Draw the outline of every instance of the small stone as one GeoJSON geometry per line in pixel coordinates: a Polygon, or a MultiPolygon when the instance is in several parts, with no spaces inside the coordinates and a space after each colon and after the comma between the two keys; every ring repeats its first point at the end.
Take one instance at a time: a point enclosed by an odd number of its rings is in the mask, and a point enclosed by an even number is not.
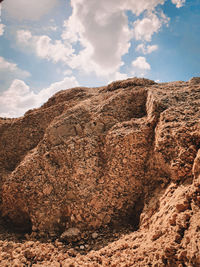
{"type": "Polygon", "coordinates": [[[27,240],[31,239],[30,238],[30,235],[29,234],[25,234],[26,241],[27,240]]]}
{"type": "Polygon", "coordinates": [[[69,228],[69,229],[61,234],[60,238],[63,240],[70,241],[74,241],[78,239],[76,238],[78,238],[80,234],[80,230],[77,228],[69,228]]]}
{"type": "Polygon", "coordinates": [[[69,257],[70,256],[75,257],[77,254],[77,252],[72,248],[68,250],[69,257]]]}
{"type": "Polygon", "coordinates": [[[178,203],[176,204],[176,208],[178,212],[182,212],[186,210],[187,208],[188,210],[189,204],[189,203],[184,201],[183,203],[178,203]]]}
{"type": "Polygon", "coordinates": [[[58,247],[62,247],[63,245],[61,241],[60,243],[57,239],[55,242],[55,245],[58,247]]]}
{"type": "Polygon", "coordinates": [[[93,234],[92,232],[92,238],[95,239],[98,237],[98,233],[94,232],[93,234]]]}
{"type": "Polygon", "coordinates": [[[82,244],[80,247],[81,250],[84,250],[85,248],[84,244],[83,246],[82,244]]]}

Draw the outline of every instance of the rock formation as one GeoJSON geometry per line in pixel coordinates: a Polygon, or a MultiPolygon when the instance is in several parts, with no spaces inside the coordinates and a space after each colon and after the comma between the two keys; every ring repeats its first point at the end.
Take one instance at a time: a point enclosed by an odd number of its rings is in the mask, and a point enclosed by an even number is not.
{"type": "MultiPolygon", "coordinates": [[[[187,82],[174,82],[157,84],[151,80],[135,78],[111,83],[107,86],[98,88],[76,88],[59,92],[49,99],[41,108],[28,111],[23,117],[15,119],[0,119],[0,174],[1,216],[17,229],[32,232],[31,236],[67,237],[71,231],[80,234],[89,231],[94,231],[107,226],[114,228],[120,225],[132,224],[134,232],[96,252],[92,251],[85,256],[70,257],[69,253],[62,262],[62,266],[200,266],[200,164],[200,78],[196,77],[187,82]]],[[[51,265],[43,262],[44,266],[51,265]]]]}

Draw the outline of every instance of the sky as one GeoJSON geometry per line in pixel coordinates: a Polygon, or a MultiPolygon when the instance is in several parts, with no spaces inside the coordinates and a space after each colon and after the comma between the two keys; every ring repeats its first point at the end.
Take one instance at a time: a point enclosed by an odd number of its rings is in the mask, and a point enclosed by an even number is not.
{"type": "Polygon", "coordinates": [[[186,81],[195,76],[200,76],[200,0],[75,0],[36,0],[32,1],[22,0],[4,0],[0,5],[0,117],[18,117],[23,115],[27,110],[39,107],[58,91],[79,86],[95,87],[105,85],[115,80],[119,80],[137,76],[151,79],[157,82],[166,82],[178,80],[186,81]]]}

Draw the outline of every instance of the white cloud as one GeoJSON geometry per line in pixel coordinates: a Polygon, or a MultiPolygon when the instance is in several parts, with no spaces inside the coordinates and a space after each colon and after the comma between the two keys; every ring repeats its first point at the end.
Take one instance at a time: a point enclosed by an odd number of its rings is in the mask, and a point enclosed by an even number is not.
{"type": "MultiPolygon", "coordinates": [[[[75,54],[73,47],[73,43],[65,40],[64,43],[60,40],[53,41],[49,36],[45,35],[40,36],[32,35],[31,31],[23,30],[18,30],[17,33],[17,38],[18,44],[22,45],[26,47],[30,47],[40,58],[46,59],[55,63],[60,62],[70,66],[72,69],[81,68],[86,73],[90,73],[95,70],[98,75],[104,75],[108,76],[118,72],[118,68],[124,63],[121,60],[121,52],[115,56],[117,62],[113,62],[111,53],[113,45],[112,40],[109,41],[111,42],[106,44],[103,50],[100,40],[98,46],[95,48],[100,52],[102,49],[101,56],[95,51],[88,41],[84,49],[79,52],[81,53],[75,54]],[[94,53],[97,60],[92,60],[94,53]],[[103,69],[101,62],[102,60],[104,61],[103,69]],[[108,47],[108,51],[106,51],[106,46],[108,47]],[[111,71],[108,71],[110,67],[111,65],[111,71]]],[[[118,50],[122,50],[119,42],[118,50]]],[[[101,38],[103,38],[104,32],[102,32],[101,38]]],[[[127,47],[127,53],[129,47],[129,43],[127,47]]]]}
{"type": "Polygon", "coordinates": [[[22,0],[7,0],[2,2],[2,6],[3,8],[11,18],[12,18],[20,20],[36,20],[40,19],[43,15],[47,14],[59,1],[60,0],[36,0],[32,1],[22,0]]]}
{"type": "Polygon", "coordinates": [[[4,33],[4,31],[5,25],[1,23],[1,11],[2,7],[0,3],[0,35],[1,37],[4,33]]]}
{"type": "Polygon", "coordinates": [[[150,70],[151,68],[150,64],[147,62],[145,57],[137,57],[137,58],[136,60],[132,62],[132,66],[138,69],[143,70],[150,70]]]}
{"type": "Polygon", "coordinates": [[[158,5],[163,5],[166,0],[139,0],[141,1],[135,0],[131,0],[133,1],[128,0],[122,1],[124,0],[121,0],[119,1],[123,9],[131,10],[132,12],[138,16],[139,15],[143,12],[147,10],[150,11],[154,10],[158,5]]]}
{"type": "Polygon", "coordinates": [[[116,72],[114,75],[113,79],[111,80],[123,80],[128,78],[128,75],[125,73],[116,72]]]}
{"type": "Polygon", "coordinates": [[[146,17],[140,20],[141,19],[136,20],[133,24],[134,28],[134,36],[136,40],[152,41],[151,40],[153,34],[158,32],[163,24],[167,24],[169,19],[162,13],[160,13],[160,17],[153,13],[147,13],[146,17]]]}
{"type": "Polygon", "coordinates": [[[171,0],[172,3],[176,5],[177,8],[179,8],[183,6],[185,4],[186,0],[171,0]]]}
{"type": "Polygon", "coordinates": [[[3,93],[0,97],[0,116],[3,117],[15,117],[19,115],[21,115],[27,110],[29,106],[33,107],[36,103],[35,102],[35,97],[34,93],[30,91],[30,89],[23,81],[15,79],[12,83],[8,90],[3,93]]]}
{"type": "Polygon", "coordinates": [[[62,36],[65,41],[73,43],[79,42],[83,48],[80,53],[74,56],[69,64],[71,67],[80,68],[87,72],[95,71],[97,75],[105,75],[113,73],[117,71],[123,63],[121,60],[122,55],[127,53],[130,46],[131,32],[128,26],[128,19],[124,12],[119,4],[123,1],[104,1],[90,0],[84,1],[76,1],[72,2],[73,13],[69,20],[64,23],[65,30],[62,36]]]}
{"type": "Polygon", "coordinates": [[[128,78],[128,75],[125,73],[115,72],[117,73],[115,73],[111,75],[110,76],[108,82],[108,84],[114,81],[120,80],[124,80],[128,78]]]}
{"type": "Polygon", "coordinates": [[[29,45],[32,41],[33,36],[32,35],[30,31],[26,30],[18,30],[17,33],[17,38],[18,42],[19,42],[25,45],[29,45]]]}
{"type": "Polygon", "coordinates": [[[26,85],[24,81],[16,79],[14,80],[8,90],[4,92],[0,95],[0,117],[16,117],[21,116],[29,109],[33,108],[38,107],[46,101],[47,101],[49,97],[50,97],[57,92],[63,89],[71,88],[79,85],[76,79],[72,76],[73,77],[67,77],[62,81],[51,84],[49,87],[42,90],[37,94],[30,90],[30,86],[26,85]]]}
{"type": "Polygon", "coordinates": [[[36,52],[39,57],[49,59],[47,60],[51,60],[55,63],[59,62],[60,61],[66,63],[68,62],[69,58],[70,54],[71,56],[72,54],[74,50],[73,50],[71,45],[65,45],[60,41],[62,40],[57,40],[53,42],[52,41],[48,36],[44,35],[39,37],[38,38],[36,42],[36,52]]]}
{"type": "Polygon", "coordinates": [[[118,71],[110,75],[108,80],[108,84],[114,81],[123,80],[127,79],[128,77],[129,76],[125,73],[122,73],[118,71]]]}
{"type": "Polygon", "coordinates": [[[149,54],[152,53],[152,52],[157,50],[158,49],[158,45],[148,45],[146,49],[145,54],[149,54]]]}
{"type": "Polygon", "coordinates": [[[1,37],[4,33],[5,24],[4,26],[4,24],[0,24],[0,35],[1,37]]]}
{"type": "Polygon", "coordinates": [[[139,44],[136,48],[136,51],[141,52],[144,54],[148,54],[152,53],[152,52],[157,50],[158,48],[158,46],[156,45],[149,45],[145,46],[145,44],[141,43],[143,44],[139,44]]]}
{"type": "MultiPolygon", "coordinates": [[[[72,9],[72,14],[68,20],[64,24],[65,29],[62,35],[63,40],[67,43],[77,43],[83,49],[78,53],[74,54],[69,64],[73,68],[79,68],[89,73],[93,71],[98,75],[110,75],[119,72],[119,68],[123,65],[122,56],[129,52],[130,42],[133,36],[132,31],[128,24],[128,18],[126,12],[128,10],[139,16],[142,12],[147,11],[152,12],[158,4],[164,4],[165,0],[152,0],[148,1],[144,0],[108,0],[110,1],[104,0],[99,1],[97,0],[80,0],[78,1],[71,1],[72,9]]],[[[154,31],[156,31],[160,28],[162,24],[157,16],[152,14],[147,22],[153,17],[154,21],[154,31]]],[[[149,40],[152,34],[152,29],[151,26],[147,31],[151,31],[149,35],[145,34],[149,40]]],[[[145,36],[138,31],[136,36],[141,37],[145,36]]]]}
{"type": "Polygon", "coordinates": [[[71,45],[72,44],[65,44],[60,40],[58,40],[52,41],[52,39],[46,35],[39,36],[35,35],[32,35],[31,31],[25,30],[20,30],[18,31],[17,32],[17,39],[18,43],[29,47],[33,50],[34,50],[38,57],[49,60],[53,61],[55,63],[60,62],[58,61],[63,62],[67,64],[69,60],[69,58],[73,53],[74,51],[71,45]]]}

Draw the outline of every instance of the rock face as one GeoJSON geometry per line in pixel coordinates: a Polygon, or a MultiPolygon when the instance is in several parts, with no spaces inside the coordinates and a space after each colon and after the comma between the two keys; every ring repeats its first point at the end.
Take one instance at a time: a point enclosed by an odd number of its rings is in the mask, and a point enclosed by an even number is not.
{"type": "MultiPolygon", "coordinates": [[[[77,266],[86,266],[89,256],[92,266],[123,266],[118,254],[122,249],[126,255],[125,262],[131,266],[200,266],[199,245],[200,231],[200,166],[200,78],[196,77],[187,82],[176,82],[157,84],[149,80],[136,78],[114,82],[102,88],[76,88],[59,92],[52,97],[41,108],[28,111],[25,116],[17,119],[0,119],[0,144],[1,214],[18,228],[48,235],[60,235],[74,228],[82,232],[109,225],[131,223],[137,231],[112,245],[86,257],[77,258],[77,266]],[[100,264],[97,259],[104,255],[105,262],[100,264]],[[108,256],[116,247],[113,257],[108,256]]],[[[65,264],[70,264],[70,258],[65,264]]]]}

